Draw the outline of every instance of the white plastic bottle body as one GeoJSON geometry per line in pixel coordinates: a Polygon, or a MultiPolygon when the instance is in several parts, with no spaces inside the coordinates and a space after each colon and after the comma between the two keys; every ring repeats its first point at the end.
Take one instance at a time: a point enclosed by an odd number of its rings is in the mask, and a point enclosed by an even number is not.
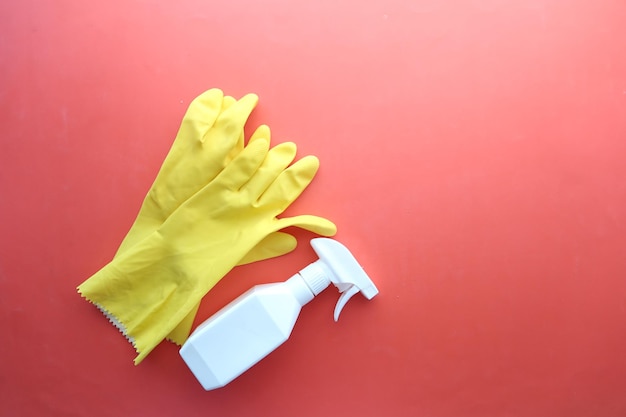
{"type": "Polygon", "coordinates": [[[224,386],[269,354],[288,339],[303,305],[312,299],[313,295],[297,274],[289,280],[282,283],[261,285],[254,287],[236,299],[196,329],[181,350],[181,355],[203,387],[208,390],[224,386]]]}
{"type": "Polygon", "coordinates": [[[285,282],[256,286],[236,299],[198,327],[183,346],[180,351],[181,356],[203,387],[207,390],[222,387],[237,377],[262,359],[288,339],[302,307],[332,283],[337,287],[341,295],[335,307],[334,316],[336,322],[342,309],[352,296],[359,292],[369,300],[378,294],[378,289],[347,248],[338,242],[327,238],[316,238],[311,241],[311,245],[320,258],[302,269],[285,282]]]}

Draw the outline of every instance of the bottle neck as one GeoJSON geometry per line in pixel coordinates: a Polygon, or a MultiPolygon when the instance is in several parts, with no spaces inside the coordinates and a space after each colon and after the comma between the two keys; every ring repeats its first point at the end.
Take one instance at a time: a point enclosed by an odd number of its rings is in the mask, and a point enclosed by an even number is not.
{"type": "Polygon", "coordinates": [[[327,272],[322,261],[319,260],[310,264],[286,281],[289,285],[292,292],[299,301],[302,306],[310,301],[323,290],[329,286],[331,282],[327,272]]]}
{"type": "Polygon", "coordinates": [[[289,287],[290,292],[295,296],[301,306],[303,306],[312,300],[315,296],[306,283],[303,278],[299,274],[295,274],[284,283],[289,287]]]}
{"type": "Polygon", "coordinates": [[[299,271],[299,275],[301,275],[309,289],[316,295],[320,293],[330,285],[331,281],[328,269],[321,259],[310,264],[306,267],[299,271]]]}

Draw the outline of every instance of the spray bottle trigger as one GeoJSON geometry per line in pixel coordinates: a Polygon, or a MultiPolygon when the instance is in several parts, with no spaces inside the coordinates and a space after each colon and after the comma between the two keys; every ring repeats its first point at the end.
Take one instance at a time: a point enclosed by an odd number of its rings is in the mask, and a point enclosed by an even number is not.
{"type": "Polygon", "coordinates": [[[336,323],[343,308],[352,296],[359,292],[359,288],[355,285],[350,285],[342,291],[341,295],[336,305],[334,312],[334,319],[336,323]]]}

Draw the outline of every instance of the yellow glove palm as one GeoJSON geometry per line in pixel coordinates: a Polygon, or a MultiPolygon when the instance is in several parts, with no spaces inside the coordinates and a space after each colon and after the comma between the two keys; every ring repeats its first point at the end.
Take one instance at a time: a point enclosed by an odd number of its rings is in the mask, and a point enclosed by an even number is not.
{"type": "MultiPolygon", "coordinates": [[[[188,108],[174,142],[147,196],[133,225],[117,251],[116,258],[159,228],[163,223],[182,203],[192,196],[210,181],[244,148],[244,126],[250,114],[258,102],[258,97],[253,94],[248,94],[238,101],[231,97],[223,95],[220,89],[211,89],[194,99],[188,108]]],[[[295,237],[285,233],[277,232],[268,236],[246,254],[238,263],[242,264],[282,255],[294,249],[296,245],[295,237]]],[[[183,344],[190,332],[199,304],[197,304],[181,322],[172,331],[167,338],[178,344],[183,344]]],[[[286,168],[295,156],[295,147],[288,145],[281,148],[281,160],[286,168]]],[[[263,124],[252,135],[249,142],[262,138],[270,140],[270,129],[263,124]]]]}
{"type": "Polygon", "coordinates": [[[309,215],[278,219],[279,215],[295,200],[311,181],[320,165],[316,157],[305,157],[286,169],[287,161],[291,162],[295,145],[289,143],[278,145],[268,152],[269,144],[267,140],[258,139],[251,142],[213,180],[187,200],[167,218],[157,230],[131,247],[78,287],[79,292],[106,313],[130,340],[139,354],[134,361],[137,365],[162,340],[173,330],[215,284],[264,238],[281,229],[294,225],[326,235],[333,235],[336,229],[333,223],[325,219],[309,215]]]}

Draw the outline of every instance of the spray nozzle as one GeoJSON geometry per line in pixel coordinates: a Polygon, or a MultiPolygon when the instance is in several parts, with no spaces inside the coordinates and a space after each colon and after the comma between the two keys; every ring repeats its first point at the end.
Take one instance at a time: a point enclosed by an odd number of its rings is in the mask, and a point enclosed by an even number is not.
{"type": "Polygon", "coordinates": [[[336,322],[343,308],[352,296],[360,291],[367,299],[371,299],[378,294],[378,290],[372,281],[359,264],[355,258],[345,246],[335,240],[327,238],[317,238],[311,240],[311,244],[320,259],[302,270],[300,274],[314,294],[318,294],[332,282],[338,289],[341,294],[334,311],[334,318],[336,322]]]}

